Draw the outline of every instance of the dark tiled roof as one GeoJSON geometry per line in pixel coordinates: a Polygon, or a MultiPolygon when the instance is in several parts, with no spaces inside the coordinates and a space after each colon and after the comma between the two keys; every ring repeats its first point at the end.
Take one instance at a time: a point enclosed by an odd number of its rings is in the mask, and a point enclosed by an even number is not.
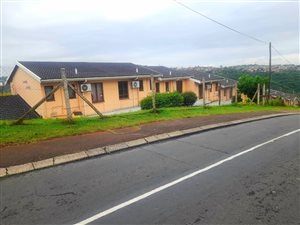
{"type": "Polygon", "coordinates": [[[163,75],[163,77],[161,78],[166,79],[180,77],[184,77],[188,78],[193,76],[192,75],[184,72],[184,71],[172,69],[164,66],[144,66],[148,68],[149,68],[154,71],[158,73],[163,75]]]}
{"type": "Polygon", "coordinates": [[[237,81],[230,79],[222,77],[224,79],[219,81],[219,82],[222,87],[231,87],[235,86],[235,85],[237,81]]]}
{"type": "Polygon", "coordinates": [[[158,74],[148,68],[130,63],[115,63],[93,62],[43,62],[23,61],[18,62],[38,76],[43,80],[54,79],[60,79],[60,68],[65,68],[66,70],[67,78],[82,78],[107,77],[129,76],[140,75],[149,75],[153,74],[156,75],[158,74]],[[76,71],[77,69],[77,75],[76,71]]]}
{"type": "Polygon", "coordinates": [[[204,72],[195,70],[189,70],[183,69],[185,70],[180,69],[177,71],[181,71],[187,74],[190,74],[193,78],[197,80],[202,81],[203,77],[205,80],[206,81],[216,81],[216,80],[218,81],[224,79],[224,78],[213,74],[208,72],[204,72]]]}
{"type": "Polygon", "coordinates": [[[299,97],[297,95],[293,94],[287,93],[280,91],[272,89],[270,91],[271,96],[276,97],[274,98],[279,97],[285,99],[292,100],[296,98],[298,99],[299,97]]]}
{"type": "MultiPolygon", "coordinates": [[[[3,120],[12,120],[17,119],[30,109],[30,106],[18,95],[14,95],[12,96],[0,96],[0,119],[3,120]]],[[[39,118],[40,116],[34,111],[27,116],[26,119],[39,118]]]]}

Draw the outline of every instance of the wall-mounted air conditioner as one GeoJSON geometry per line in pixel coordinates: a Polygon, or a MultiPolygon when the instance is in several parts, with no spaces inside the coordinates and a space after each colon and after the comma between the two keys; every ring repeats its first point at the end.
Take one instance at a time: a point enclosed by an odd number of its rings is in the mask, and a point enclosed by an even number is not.
{"type": "Polygon", "coordinates": [[[80,87],[81,92],[88,92],[92,91],[91,84],[81,84],[80,87]]]}
{"type": "Polygon", "coordinates": [[[141,87],[140,86],[140,85],[139,81],[132,81],[132,87],[133,89],[141,87]]]}

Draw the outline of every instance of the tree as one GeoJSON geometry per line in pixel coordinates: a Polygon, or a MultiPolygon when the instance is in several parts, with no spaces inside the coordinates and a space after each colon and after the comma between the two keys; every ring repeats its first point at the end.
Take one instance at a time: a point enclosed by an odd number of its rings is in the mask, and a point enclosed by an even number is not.
{"type": "Polygon", "coordinates": [[[238,88],[240,92],[246,95],[251,99],[252,99],[257,89],[257,85],[258,83],[262,84],[260,86],[262,87],[264,83],[267,84],[267,78],[264,78],[260,76],[253,76],[247,75],[243,74],[245,75],[241,75],[238,81],[238,88]]]}

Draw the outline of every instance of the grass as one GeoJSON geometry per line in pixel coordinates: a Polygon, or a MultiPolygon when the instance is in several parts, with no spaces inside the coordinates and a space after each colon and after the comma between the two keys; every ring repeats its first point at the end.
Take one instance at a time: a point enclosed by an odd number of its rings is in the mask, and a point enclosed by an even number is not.
{"type": "Polygon", "coordinates": [[[138,125],[156,121],[170,120],[200,116],[237,113],[246,112],[269,111],[281,111],[292,110],[300,112],[300,108],[298,107],[267,106],[245,105],[229,105],[227,106],[218,106],[205,108],[201,107],[184,107],[159,109],[159,113],[156,114],[152,113],[148,110],[123,114],[112,116],[108,116],[102,119],[98,117],[89,117],[75,118],[73,125],[67,125],[63,119],[42,119],[26,120],[23,125],[11,125],[13,121],[0,121],[0,129],[1,133],[0,140],[0,146],[4,146],[14,144],[30,143],[53,138],[93,132],[138,125]]]}

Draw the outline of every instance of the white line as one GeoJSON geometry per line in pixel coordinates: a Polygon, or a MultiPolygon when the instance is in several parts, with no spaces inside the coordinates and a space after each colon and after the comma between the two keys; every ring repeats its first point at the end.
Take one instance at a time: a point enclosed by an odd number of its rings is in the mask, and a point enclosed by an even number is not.
{"type": "Polygon", "coordinates": [[[132,204],[148,197],[159,192],[177,184],[182,182],[199,174],[209,170],[222,164],[235,158],[252,151],[267,144],[271,143],[281,138],[291,135],[300,131],[300,129],[298,129],[293,131],[272,139],[263,143],[260,144],[236,154],[222,160],[204,168],[196,171],[180,178],[164,185],[154,189],[141,195],[113,207],[104,211],[100,212],[93,216],[75,224],[76,225],[84,225],[92,222],[116,211],[132,204]]]}

